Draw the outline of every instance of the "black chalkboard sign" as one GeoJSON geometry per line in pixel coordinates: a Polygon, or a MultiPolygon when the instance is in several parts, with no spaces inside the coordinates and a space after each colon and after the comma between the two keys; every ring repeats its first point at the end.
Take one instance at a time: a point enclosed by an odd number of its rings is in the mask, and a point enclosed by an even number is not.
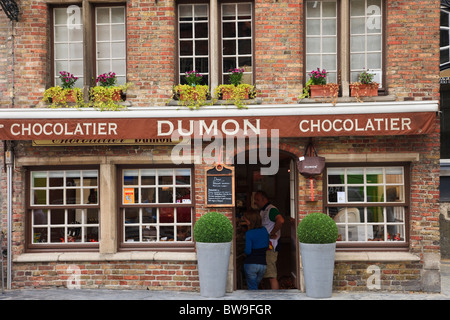
{"type": "Polygon", "coordinates": [[[207,206],[214,207],[230,207],[234,206],[234,202],[235,198],[234,193],[234,167],[229,168],[222,165],[217,165],[206,171],[206,175],[205,179],[206,183],[205,193],[207,206]]]}

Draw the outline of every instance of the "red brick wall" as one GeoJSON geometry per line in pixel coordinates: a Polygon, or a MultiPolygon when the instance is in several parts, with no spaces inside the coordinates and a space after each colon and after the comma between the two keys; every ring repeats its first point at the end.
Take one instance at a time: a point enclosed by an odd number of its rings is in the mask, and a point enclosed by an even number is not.
{"type": "Polygon", "coordinates": [[[118,261],[114,262],[88,262],[66,263],[59,262],[41,263],[26,263],[15,265],[14,282],[14,288],[34,288],[61,287],[80,286],[81,288],[104,289],[136,289],[190,291],[195,291],[199,284],[197,267],[195,262],[160,262],[138,261],[131,262],[127,261],[118,261]]]}
{"type": "MultiPolygon", "coordinates": [[[[385,57],[388,92],[401,100],[439,99],[439,0],[431,1],[386,1],[386,42],[385,57]]],[[[175,78],[176,62],[176,19],[175,0],[161,0],[156,2],[128,1],[127,6],[127,63],[128,81],[134,83],[134,88],[129,91],[129,99],[135,106],[164,105],[171,96],[172,88],[178,82],[175,78]]],[[[260,97],[266,103],[296,103],[301,91],[304,70],[303,57],[303,0],[276,1],[255,0],[254,44],[256,85],[260,97]]],[[[21,1],[21,11],[20,22],[16,24],[16,102],[21,107],[29,107],[35,105],[41,100],[43,92],[51,81],[49,55],[49,12],[44,1],[21,1]]],[[[7,28],[2,15],[0,27],[7,28]]],[[[0,54],[0,61],[6,57],[4,49],[0,54]]],[[[0,72],[0,79],[5,77],[3,68],[0,72]]],[[[0,82],[0,93],[5,90],[0,82]]]]}

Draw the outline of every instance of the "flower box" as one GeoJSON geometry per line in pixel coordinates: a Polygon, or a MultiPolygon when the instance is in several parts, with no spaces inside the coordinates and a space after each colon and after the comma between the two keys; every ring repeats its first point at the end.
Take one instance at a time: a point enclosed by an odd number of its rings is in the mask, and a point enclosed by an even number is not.
{"type": "Polygon", "coordinates": [[[351,94],[352,97],[371,97],[378,96],[378,84],[359,84],[355,83],[357,84],[350,84],[351,94]]]}
{"type": "Polygon", "coordinates": [[[336,97],[338,93],[337,87],[336,83],[334,87],[333,84],[327,84],[325,85],[311,85],[309,86],[310,90],[310,97],[313,98],[332,97],[336,97]]]}
{"type": "Polygon", "coordinates": [[[72,89],[63,89],[62,95],[60,94],[56,94],[52,96],[52,102],[55,103],[74,103],[78,101],[77,91],[76,91],[72,89]]]}
{"type": "Polygon", "coordinates": [[[111,87],[105,87],[98,86],[91,88],[91,97],[92,101],[97,102],[106,102],[110,101],[117,102],[122,101],[122,97],[123,91],[121,88],[111,87]]]}

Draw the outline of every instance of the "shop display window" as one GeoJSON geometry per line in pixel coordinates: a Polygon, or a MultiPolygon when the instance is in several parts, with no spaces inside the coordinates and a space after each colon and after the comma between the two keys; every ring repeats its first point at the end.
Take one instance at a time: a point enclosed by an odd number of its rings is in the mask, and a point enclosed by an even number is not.
{"type": "Polygon", "coordinates": [[[33,245],[56,244],[74,244],[99,243],[99,227],[98,170],[51,170],[47,171],[30,171],[30,188],[29,205],[31,216],[31,241],[33,245]]]}
{"type": "Polygon", "coordinates": [[[373,242],[394,243],[406,243],[406,219],[407,203],[405,175],[405,166],[385,167],[328,167],[326,175],[326,213],[336,221],[339,233],[338,241],[342,243],[373,242]]]}
{"type": "Polygon", "coordinates": [[[123,242],[127,244],[134,243],[143,243],[192,242],[193,205],[192,182],[192,175],[191,168],[124,168],[121,172],[121,185],[122,195],[120,211],[123,231],[123,242]]]}

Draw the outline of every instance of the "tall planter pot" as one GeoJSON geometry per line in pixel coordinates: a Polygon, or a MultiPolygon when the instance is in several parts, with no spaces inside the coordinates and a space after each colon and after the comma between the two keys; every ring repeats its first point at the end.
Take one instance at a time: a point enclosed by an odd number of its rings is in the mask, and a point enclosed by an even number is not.
{"type": "Polygon", "coordinates": [[[225,296],[226,288],[229,260],[231,251],[231,246],[232,242],[218,243],[210,243],[196,242],[200,288],[200,292],[201,296],[215,298],[225,296]]]}
{"type": "Polygon", "coordinates": [[[335,256],[336,243],[318,244],[300,243],[301,256],[306,290],[306,296],[314,298],[327,298],[331,297],[332,293],[333,279],[335,256]]]}

